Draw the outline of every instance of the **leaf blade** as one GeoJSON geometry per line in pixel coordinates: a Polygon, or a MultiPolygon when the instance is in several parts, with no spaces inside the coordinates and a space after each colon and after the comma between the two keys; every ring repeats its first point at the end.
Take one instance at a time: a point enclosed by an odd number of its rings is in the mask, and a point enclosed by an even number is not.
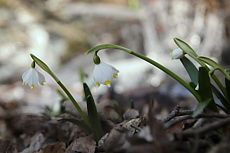
{"type": "Polygon", "coordinates": [[[230,102],[230,80],[226,78],[225,79],[225,83],[227,95],[229,97],[227,97],[230,102]]]}
{"type": "Polygon", "coordinates": [[[213,84],[212,86],[212,90],[213,92],[220,101],[225,108],[225,109],[222,110],[226,112],[226,113],[230,113],[230,103],[228,101],[221,93],[213,84]]]}
{"type": "Polygon", "coordinates": [[[201,100],[194,112],[193,116],[196,116],[203,112],[203,110],[207,107],[215,111],[217,111],[217,107],[216,106],[213,98],[211,86],[210,79],[208,72],[208,71],[205,67],[201,67],[199,68],[198,81],[199,87],[198,92],[201,98],[201,100]]]}
{"type": "Polygon", "coordinates": [[[83,85],[85,96],[87,103],[87,108],[89,121],[91,125],[91,127],[94,133],[96,139],[98,142],[100,138],[101,138],[103,134],[103,132],[99,116],[97,110],[93,97],[87,84],[85,83],[83,83],[83,85]]]}
{"type": "Polygon", "coordinates": [[[198,84],[198,74],[199,72],[195,65],[186,57],[181,58],[180,60],[185,68],[187,72],[188,73],[190,78],[192,82],[196,85],[198,84]]]}

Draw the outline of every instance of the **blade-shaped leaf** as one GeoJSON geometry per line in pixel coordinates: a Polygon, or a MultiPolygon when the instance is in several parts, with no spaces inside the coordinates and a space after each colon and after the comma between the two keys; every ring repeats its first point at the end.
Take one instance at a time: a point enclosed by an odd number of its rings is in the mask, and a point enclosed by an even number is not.
{"type": "Polygon", "coordinates": [[[198,57],[198,56],[192,48],[193,47],[190,47],[187,43],[182,40],[178,38],[174,38],[174,42],[176,43],[178,47],[182,49],[183,51],[189,55],[194,57],[198,57]]]}
{"type": "Polygon", "coordinates": [[[198,91],[201,96],[202,100],[210,99],[214,99],[213,98],[211,87],[210,78],[208,72],[208,70],[204,67],[200,67],[199,69],[199,73],[198,77],[199,87],[198,91]]]}
{"type": "Polygon", "coordinates": [[[184,57],[180,59],[182,63],[190,77],[191,81],[196,85],[198,84],[198,70],[194,64],[186,57],[184,55],[184,57]]]}
{"type": "Polygon", "coordinates": [[[227,93],[228,99],[230,102],[230,80],[226,78],[225,79],[226,91],[227,93]]]}
{"type": "Polygon", "coordinates": [[[208,71],[205,67],[200,67],[199,70],[198,81],[199,87],[198,92],[201,98],[201,101],[197,108],[198,110],[195,111],[195,114],[197,114],[197,112],[201,113],[203,109],[207,106],[211,109],[215,111],[217,110],[216,105],[215,105],[212,93],[211,85],[209,76],[208,71]],[[203,103],[205,104],[202,104],[203,103]]]}
{"type": "Polygon", "coordinates": [[[100,119],[98,115],[97,109],[92,95],[88,86],[86,83],[83,83],[83,85],[85,96],[87,103],[87,107],[89,120],[91,125],[91,127],[94,133],[95,137],[97,141],[102,137],[103,133],[101,124],[100,119]]]}
{"type": "Polygon", "coordinates": [[[222,109],[227,113],[230,113],[230,103],[228,101],[217,88],[213,85],[210,86],[212,86],[212,90],[213,92],[220,101],[225,108],[226,109],[222,109]]]}

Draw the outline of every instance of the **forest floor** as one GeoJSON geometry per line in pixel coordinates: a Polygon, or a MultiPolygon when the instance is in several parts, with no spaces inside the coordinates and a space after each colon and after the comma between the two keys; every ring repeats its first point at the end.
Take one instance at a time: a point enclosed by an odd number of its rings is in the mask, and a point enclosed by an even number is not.
{"type": "MultiPolygon", "coordinates": [[[[88,133],[78,124],[80,119],[78,115],[73,113],[68,112],[63,109],[59,114],[53,115],[46,109],[42,115],[23,114],[17,111],[20,106],[13,103],[5,104],[1,104],[1,111],[0,124],[1,128],[0,153],[15,153],[19,152],[24,153],[72,153],[76,152],[83,153],[104,153],[102,152],[111,153],[186,153],[229,153],[230,123],[230,116],[223,113],[205,112],[194,118],[190,109],[184,106],[176,105],[170,107],[166,104],[173,101],[164,95],[148,102],[142,101],[142,105],[134,103],[133,107],[127,107],[120,105],[103,105],[104,112],[100,114],[104,135],[97,143],[92,134],[88,133]],[[164,104],[161,103],[164,99],[164,104]]],[[[116,96],[115,99],[110,99],[102,98],[100,102],[107,101],[113,103],[118,100],[116,96]]],[[[123,102],[122,99],[125,100],[124,95],[119,95],[119,99],[123,102]]]]}

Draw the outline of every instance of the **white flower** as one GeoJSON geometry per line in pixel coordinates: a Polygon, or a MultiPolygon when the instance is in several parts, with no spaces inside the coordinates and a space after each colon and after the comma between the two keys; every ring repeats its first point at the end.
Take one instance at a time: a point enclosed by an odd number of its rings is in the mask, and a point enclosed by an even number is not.
{"type": "Polygon", "coordinates": [[[30,69],[23,73],[22,77],[23,83],[23,84],[28,85],[32,88],[39,85],[43,85],[45,81],[45,77],[42,75],[44,74],[42,74],[34,68],[31,67],[30,69]]]}
{"type": "Polygon", "coordinates": [[[182,51],[180,48],[177,48],[173,50],[171,54],[172,59],[179,59],[183,57],[184,55],[183,49],[182,51]]]}
{"type": "Polygon", "coordinates": [[[199,84],[197,84],[197,87],[196,85],[195,90],[197,90],[198,92],[199,88],[199,84]]]}
{"type": "Polygon", "coordinates": [[[110,86],[111,81],[113,78],[117,78],[118,77],[118,73],[119,71],[112,66],[103,62],[100,62],[100,64],[96,64],[94,68],[93,75],[94,80],[97,86],[100,86],[100,84],[103,84],[107,86],[110,86]]]}

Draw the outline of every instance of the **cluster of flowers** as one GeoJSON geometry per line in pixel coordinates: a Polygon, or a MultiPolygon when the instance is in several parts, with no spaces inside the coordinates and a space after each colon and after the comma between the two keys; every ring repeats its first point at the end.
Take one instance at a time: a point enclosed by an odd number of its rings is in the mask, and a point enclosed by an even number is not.
{"type": "MultiPolygon", "coordinates": [[[[97,86],[103,85],[110,86],[111,82],[111,80],[117,78],[118,76],[119,71],[117,69],[110,65],[106,63],[102,62],[98,61],[100,62],[95,62],[95,66],[93,71],[93,75],[94,81],[97,86]]],[[[23,73],[22,78],[24,84],[29,86],[32,88],[34,88],[36,86],[42,85],[45,83],[45,79],[44,75],[39,72],[35,67],[35,63],[33,62],[30,69],[23,73]]],[[[178,59],[183,57],[184,56],[184,52],[179,48],[175,49],[171,52],[172,59],[178,59]]]]}

